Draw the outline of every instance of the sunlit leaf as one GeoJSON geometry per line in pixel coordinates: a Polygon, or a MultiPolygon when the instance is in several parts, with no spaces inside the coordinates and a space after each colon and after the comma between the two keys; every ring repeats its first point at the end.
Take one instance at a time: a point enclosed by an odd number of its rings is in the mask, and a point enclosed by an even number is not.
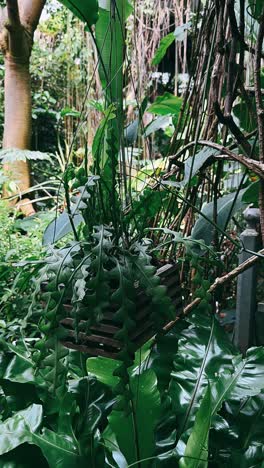
{"type": "Polygon", "coordinates": [[[0,424],[0,455],[8,452],[14,449],[20,445],[26,442],[31,442],[33,434],[39,427],[41,423],[43,413],[41,405],[34,404],[26,409],[18,412],[8,419],[0,424]]]}
{"type": "Polygon", "coordinates": [[[176,118],[179,114],[181,109],[182,102],[182,99],[173,95],[170,93],[166,92],[163,96],[158,96],[155,101],[147,110],[150,114],[151,113],[159,115],[172,115],[176,118]]]}

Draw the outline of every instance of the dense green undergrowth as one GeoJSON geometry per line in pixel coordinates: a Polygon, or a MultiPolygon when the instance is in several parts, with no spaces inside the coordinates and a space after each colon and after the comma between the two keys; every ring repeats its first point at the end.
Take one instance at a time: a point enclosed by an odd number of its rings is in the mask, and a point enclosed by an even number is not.
{"type": "MultiPolygon", "coordinates": [[[[239,2],[241,10],[235,8],[238,2],[229,2],[224,13],[221,2],[209,1],[193,11],[190,20],[163,38],[151,64],[158,66],[172,45],[178,55],[192,40],[192,61],[185,97],[176,96],[178,77],[168,83],[160,97],[152,87],[145,91],[127,104],[124,94],[134,47],[131,18],[139,21],[130,1],[61,0],[70,11],[54,9],[50,32],[46,21],[41,30],[52,37],[47,61],[55,57],[54,75],[46,90],[43,82],[49,78],[51,65],[42,68],[39,77],[35,69],[46,60],[36,46],[33,64],[34,80],[40,82],[41,92],[33,94],[33,117],[36,121],[35,145],[38,146],[37,129],[43,116],[49,119],[41,150],[57,152],[55,157],[40,152],[12,149],[0,152],[3,163],[21,160],[34,160],[34,172],[40,171],[40,181],[32,190],[39,213],[24,220],[2,200],[0,208],[0,468],[52,467],[135,468],[264,468],[263,426],[264,422],[264,347],[253,347],[242,357],[218,322],[217,308],[230,301],[234,304],[234,284],[217,290],[214,296],[208,291],[214,280],[237,265],[237,254],[246,249],[238,237],[245,225],[241,212],[249,204],[257,206],[261,183],[246,162],[250,159],[261,178],[255,152],[260,148],[258,133],[251,121],[257,100],[245,91],[242,76],[245,64],[245,53],[249,32],[255,46],[254,25],[261,22],[260,2],[239,2]],[[112,311],[119,328],[114,337],[121,346],[116,360],[90,356],[62,345],[68,333],[61,321],[71,316],[77,345],[81,321],[85,321],[87,335],[92,335],[106,313],[112,311]],[[163,327],[175,318],[175,308],[157,273],[157,268],[165,264],[177,264],[184,306],[196,299],[198,303],[187,316],[181,316],[166,334],[163,327]],[[62,107],[62,84],[65,72],[73,87],[67,81],[67,99],[72,100],[71,92],[87,81],[88,56],[83,49],[90,40],[95,44],[91,57],[99,60],[92,74],[99,83],[98,99],[88,100],[86,89],[80,110],[62,107]],[[153,338],[138,350],[130,336],[136,329],[135,316],[139,290],[146,299],[147,317],[153,321],[153,338]],[[92,143],[83,129],[93,110],[99,121],[92,143]],[[219,84],[209,77],[219,62],[219,53],[224,64],[219,84]],[[74,14],[82,21],[75,44],[71,37],[74,14]],[[62,33],[68,48],[75,47],[69,63],[60,42],[62,33]],[[225,111],[230,102],[235,111],[223,116],[217,106],[225,111]],[[67,139],[62,143],[63,121],[67,130],[67,139]],[[233,30],[239,14],[241,31],[233,30]],[[221,103],[211,102],[214,95],[220,96],[221,103]],[[233,51],[239,54],[239,64],[234,62],[233,51]],[[78,68],[80,57],[84,58],[84,68],[78,68]],[[126,119],[129,106],[133,119],[126,119]],[[206,70],[204,78],[199,78],[200,70],[206,70]],[[152,120],[144,124],[144,116],[152,120]],[[231,76],[235,69],[237,80],[231,76]]],[[[260,84],[264,75],[258,70],[260,84]]]]}
{"type": "Polygon", "coordinates": [[[133,365],[128,368],[128,381],[130,392],[130,404],[126,413],[117,408],[116,390],[118,362],[107,358],[87,358],[83,354],[58,347],[57,352],[62,360],[57,367],[50,367],[53,357],[47,358],[39,365],[35,365],[35,344],[40,339],[21,336],[15,345],[7,341],[1,343],[1,390],[0,459],[2,467],[26,467],[31,466],[70,467],[78,466],[111,467],[205,466],[218,467],[261,466],[263,458],[263,445],[262,434],[264,399],[263,366],[264,348],[251,348],[244,359],[233,347],[217,322],[204,312],[198,311],[166,335],[160,337],[156,343],[150,342],[137,354],[133,365]],[[62,364],[66,369],[66,377],[58,392],[46,385],[51,373],[60,373],[62,364]]]}

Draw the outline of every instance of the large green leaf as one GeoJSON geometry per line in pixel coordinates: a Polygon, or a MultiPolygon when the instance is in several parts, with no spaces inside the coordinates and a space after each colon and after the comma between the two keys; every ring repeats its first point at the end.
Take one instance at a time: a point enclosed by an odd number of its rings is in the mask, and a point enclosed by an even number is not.
{"type": "Polygon", "coordinates": [[[221,424],[214,424],[215,429],[211,431],[210,442],[211,452],[216,468],[221,468],[225,466],[246,468],[253,467],[260,467],[264,457],[263,431],[264,417],[264,394],[263,392],[257,396],[242,400],[226,404],[221,413],[224,418],[221,424]]]}
{"type": "Polygon", "coordinates": [[[209,148],[204,148],[206,149],[203,149],[193,156],[188,158],[184,164],[184,178],[182,182],[179,184],[183,187],[186,186],[193,176],[195,176],[197,173],[203,166],[208,160],[218,153],[216,150],[213,150],[209,148]]]}
{"type": "Polygon", "coordinates": [[[82,454],[85,455],[88,466],[103,466],[105,456],[105,452],[101,440],[101,435],[108,423],[107,417],[110,412],[115,401],[109,387],[103,384],[93,377],[89,376],[78,380],[70,382],[70,394],[74,397],[79,409],[79,415],[77,421],[77,428],[78,440],[82,454]]]}
{"type": "Polygon", "coordinates": [[[172,378],[170,389],[170,394],[173,401],[174,410],[178,416],[179,428],[179,435],[188,429],[192,423],[202,395],[209,379],[213,381],[221,368],[221,373],[226,369],[233,370],[233,358],[236,352],[222,328],[219,325],[214,319],[211,321],[208,316],[204,316],[200,313],[195,315],[189,319],[193,324],[187,330],[183,331],[182,336],[178,343],[178,352],[174,359],[173,370],[171,374],[172,378]]]}
{"type": "Polygon", "coordinates": [[[184,166],[184,176],[183,180],[179,182],[175,181],[167,180],[163,180],[161,184],[171,186],[180,187],[184,188],[192,179],[199,171],[205,164],[208,160],[219,152],[210,148],[205,148],[200,151],[193,156],[191,156],[185,161],[184,166]]]}
{"type": "Polygon", "coordinates": [[[179,115],[181,108],[182,103],[182,99],[173,95],[173,94],[167,92],[162,96],[157,97],[154,103],[149,107],[147,111],[154,114],[161,115],[174,115],[172,116],[176,117],[179,115]]]}
{"type": "Polygon", "coordinates": [[[99,8],[98,4],[98,0],[59,0],[60,2],[68,8],[80,19],[86,23],[90,26],[96,23],[98,19],[99,8]]]}
{"type": "Polygon", "coordinates": [[[103,85],[106,90],[109,97],[109,102],[116,104],[118,110],[122,109],[123,75],[123,65],[125,46],[125,20],[131,12],[131,4],[126,0],[118,0],[114,2],[110,0],[100,0],[99,4],[100,8],[99,20],[96,25],[95,33],[96,37],[96,41],[100,55],[101,64],[100,69],[100,75],[103,85]]]}
{"type": "MultiPolygon", "coordinates": [[[[130,378],[130,387],[133,394],[133,412],[128,416],[120,411],[113,411],[109,417],[109,424],[115,435],[119,446],[128,463],[135,463],[139,459],[147,458],[153,456],[155,447],[154,442],[154,430],[158,419],[160,415],[160,400],[159,393],[157,389],[157,379],[155,374],[152,370],[148,370],[140,374],[130,378]]],[[[149,466],[149,462],[141,462],[142,468],[149,466]]]]}
{"type": "MultiPolygon", "coordinates": [[[[64,211],[64,212],[60,214],[57,218],[50,223],[45,230],[43,236],[43,245],[46,246],[50,244],[53,244],[68,234],[73,232],[72,225],[70,221],[70,216],[68,212],[64,211]]],[[[72,223],[76,229],[84,220],[81,214],[79,212],[72,214],[72,223]]]]}
{"type": "MultiPolygon", "coordinates": [[[[128,464],[124,456],[121,452],[116,439],[115,435],[112,430],[110,426],[108,425],[103,435],[105,445],[108,447],[110,454],[111,459],[110,464],[111,468],[115,467],[118,468],[127,468],[128,464]]],[[[107,458],[109,458],[109,454],[107,454],[107,458]]]]}
{"type": "Polygon", "coordinates": [[[43,406],[34,404],[26,409],[18,412],[8,419],[0,424],[0,455],[8,452],[14,449],[23,443],[32,441],[33,434],[39,427],[41,423],[43,414],[42,407],[43,406]]]}
{"type": "Polygon", "coordinates": [[[113,388],[118,384],[118,377],[114,376],[114,371],[116,371],[120,364],[118,361],[108,358],[99,357],[97,358],[89,358],[87,361],[87,372],[95,376],[101,382],[113,388]]]}
{"type": "Polygon", "coordinates": [[[205,394],[203,398],[199,409],[197,412],[193,429],[187,443],[183,458],[181,458],[179,465],[180,468],[206,468],[208,465],[208,440],[211,422],[212,407],[210,386],[209,383],[205,394]]]}
{"type": "Polygon", "coordinates": [[[238,400],[258,395],[264,388],[264,380],[263,376],[264,372],[264,348],[260,347],[261,348],[252,348],[247,351],[246,359],[242,359],[241,355],[234,357],[233,362],[234,369],[231,373],[229,370],[224,370],[215,381],[211,388],[213,405],[212,410],[213,415],[220,410],[223,402],[229,400],[238,400]]]}
{"type": "MultiPolygon", "coordinates": [[[[107,127],[103,133],[97,133],[100,145],[101,153],[97,151],[95,163],[95,167],[103,169],[100,173],[103,183],[103,193],[105,211],[114,211],[114,217],[117,213],[117,195],[116,191],[119,151],[121,143],[124,139],[123,95],[123,64],[125,57],[125,21],[131,11],[131,6],[128,0],[100,0],[100,9],[99,20],[96,25],[95,32],[96,42],[100,63],[99,72],[106,99],[108,105],[113,104],[116,110],[116,116],[107,127]],[[112,194],[109,201],[109,193],[112,194]]],[[[125,164],[124,157],[123,164],[125,164]]]]}
{"type": "MultiPolygon", "coordinates": [[[[119,447],[122,453],[129,464],[137,461],[136,439],[138,439],[138,456],[142,459],[154,455],[154,430],[158,419],[160,415],[160,399],[157,384],[157,379],[155,373],[151,370],[144,370],[149,352],[149,344],[142,349],[140,362],[135,361],[135,365],[129,369],[129,387],[133,395],[132,406],[133,404],[133,412],[128,416],[120,411],[113,410],[108,418],[111,429],[117,441],[119,447]]],[[[118,384],[118,378],[112,375],[121,364],[116,361],[104,358],[89,358],[87,361],[87,370],[98,378],[103,383],[113,388],[118,384]]],[[[148,463],[142,463],[142,468],[147,467],[148,463]]]]}
{"type": "MultiPolygon", "coordinates": [[[[220,412],[226,418],[225,412],[226,408],[236,404],[235,415],[239,413],[240,402],[253,398],[258,398],[264,388],[264,348],[251,348],[244,359],[232,345],[224,331],[216,321],[203,314],[199,312],[188,318],[191,325],[181,333],[181,337],[178,342],[178,349],[176,353],[177,343],[175,343],[175,353],[173,357],[173,368],[170,363],[172,356],[168,356],[169,364],[166,374],[166,380],[163,376],[159,388],[166,404],[162,409],[163,418],[161,418],[158,430],[163,430],[161,435],[158,431],[157,447],[159,454],[159,466],[169,467],[176,463],[182,457],[181,462],[183,466],[206,466],[207,460],[200,451],[202,446],[207,451],[206,443],[202,443],[208,433],[210,428],[208,420],[212,418],[214,430],[213,434],[218,431],[223,435],[223,440],[216,442],[213,436],[213,447],[218,444],[218,450],[225,450],[225,438],[232,440],[233,434],[229,430],[228,422],[215,415],[220,412]],[[211,403],[203,406],[203,397],[210,382],[210,399],[211,403]],[[184,458],[186,454],[206,461],[204,465],[196,465],[194,460],[188,460],[184,458]],[[165,398],[167,391],[172,403],[172,409],[168,406],[169,400],[165,398]],[[208,418],[204,423],[204,434],[202,430],[201,417],[208,418]],[[171,381],[168,388],[169,372],[171,376],[171,381]],[[201,425],[200,430],[197,429],[198,421],[201,425]],[[204,411],[207,405],[209,415],[204,411]]],[[[163,339],[164,342],[160,348],[161,356],[157,355],[151,365],[158,375],[163,352],[165,360],[166,340],[166,335],[163,339]]],[[[245,438],[245,452],[250,459],[249,441],[245,438]]],[[[255,459],[260,456],[261,448],[253,449],[255,459]]],[[[245,464],[245,467],[254,466],[245,464]]],[[[229,420],[234,421],[234,416],[229,420]]],[[[262,405],[259,411],[263,411],[262,405]]],[[[235,464],[229,466],[240,466],[235,464]]]]}
{"type": "Polygon", "coordinates": [[[14,354],[14,357],[12,358],[2,374],[2,378],[5,380],[9,380],[13,382],[22,383],[31,383],[35,382],[34,368],[34,364],[31,359],[31,355],[29,350],[22,341],[19,344],[15,345],[8,343],[5,345],[8,350],[14,354]]]}
{"type": "Polygon", "coordinates": [[[79,454],[79,450],[74,439],[67,435],[62,434],[58,434],[50,430],[45,428],[41,434],[33,434],[32,439],[33,443],[39,447],[47,460],[50,468],[83,468],[87,466],[87,460],[79,454]]]}
{"type": "MultiPolygon", "coordinates": [[[[242,199],[245,189],[240,191],[235,203],[233,203],[235,194],[231,193],[222,197],[218,199],[217,204],[217,224],[220,229],[224,230],[228,219],[236,213],[240,209],[244,206],[242,199]]],[[[213,239],[214,229],[215,229],[213,225],[203,217],[200,215],[196,222],[192,231],[191,237],[196,240],[203,240],[208,245],[210,245],[213,239]]],[[[211,202],[206,204],[202,207],[202,213],[208,218],[213,221],[214,205],[215,203],[211,202]]]]}
{"type": "MultiPolygon", "coordinates": [[[[256,395],[261,392],[264,388],[264,350],[263,346],[258,348],[252,348],[247,351],[246,357],[243,361],[242,368],[237,380],[236,385],[232,391],[229,398],[234,399],[239,399],[247,397],[256,395]]],[[[234,366],[236,369],[240,362],[239,357],[234,358],[234,366]]]]}

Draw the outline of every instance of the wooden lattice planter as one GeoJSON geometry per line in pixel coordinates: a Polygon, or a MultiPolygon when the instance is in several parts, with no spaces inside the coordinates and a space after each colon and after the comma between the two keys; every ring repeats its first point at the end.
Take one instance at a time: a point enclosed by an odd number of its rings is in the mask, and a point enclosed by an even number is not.
{"type": "MultiPolygon", "coordinates": [[[[115,310],[113,309],[104,314],[102,321],[98,325],[90,327],[92,334],[88,334],[85,332],[87,325],[85,321],[81,321],[78,326],[79,330],[78,337],[76,337],[76,333],[74,329],[74,320],[71,318],[65,318],[61,323],[67,331],[67,337],[63,343],[66,347],[86,353],[92,356],[102,356],[114,359],[118,359],[118,354],[122,348],[122,344],[115,338],[116,333],[122,328],[122,324],[118,323],[115,319],[115,310]]],[[[148,307],[149,299],[144,293],[139,291],[137,302],[137,308],[135,316],[136,327],[130,335],[130,340],[134,343],[136,350],[144,344],[156,333],[150,317],[151,312],[148,307]]],[[[175,319],[182,311],[182,290],[179,275],[179,267],[171,265],[166,265],[158,270],[157,274],[161,279],[161,283],[167,287],[167,294],[171,299],[175,307],[175,319]]],[[[71,314],[72,306],[65,304],[64,306],[67,313],[71,314]]]]}

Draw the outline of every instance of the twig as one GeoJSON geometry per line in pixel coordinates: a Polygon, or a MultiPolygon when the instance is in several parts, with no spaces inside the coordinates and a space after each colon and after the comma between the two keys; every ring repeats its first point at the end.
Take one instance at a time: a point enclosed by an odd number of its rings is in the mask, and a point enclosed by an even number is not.
{"type": "MultiPolygon", "coordinates": [[[[254,255],[247,260],[242,263],[230,272],[220,278],[219,276],[211,286],[208,291],[210,293],[214,292],[218,287],[235,278],[242,273],[254,265],[261,257],[259,256],[264,255],[264,249],[262,249],[254,255]]],[[[165,333],[168,333],[182,317],[182,316],[187,315],[196,307],[198,306],[202,299],[198,297],[185,307],[181,315],[173,321],[166,325],[163,329],[165,333]]]]}

